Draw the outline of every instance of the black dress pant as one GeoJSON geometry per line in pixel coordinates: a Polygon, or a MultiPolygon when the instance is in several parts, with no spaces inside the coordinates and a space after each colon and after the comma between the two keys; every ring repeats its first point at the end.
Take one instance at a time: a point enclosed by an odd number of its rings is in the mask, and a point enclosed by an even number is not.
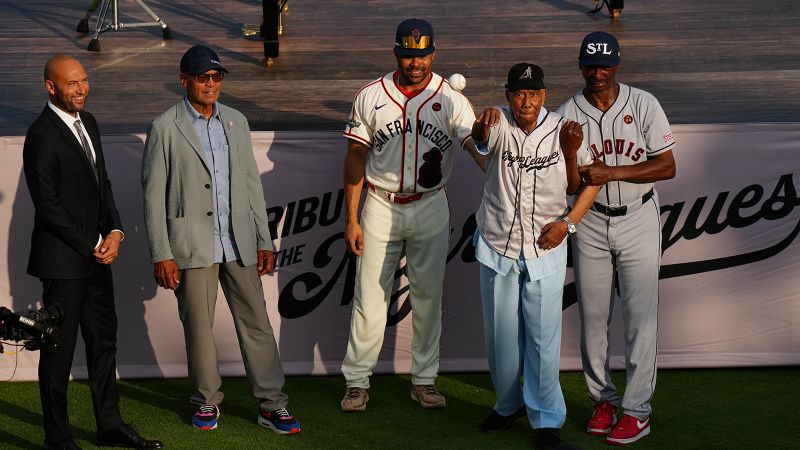
{"type": "Polygon", "coordinates": [[[61,348],[41,350],[38,372],[46,446],[53,446],[73,437],[67,410],[67,389],[79,327],[84,341],[90,388],[98,434],[118,428],[122,423],[118,405],[119,401],[116,383],[116,343],[117,321],[114,302],[112,273],[109,266],[95,264],[94,272],[89,278],[77,279],[42,279],[44,306],[59,304],[65,313],[60,328],[61,348]]]}
{"type": "Polygon", "coordinates": [[[263,15],[260,33],[264,43],[264,58],[277,58],[279,55],[279,36],[278,32],[281,9],[277,0],[262,0],[263,15]]]}

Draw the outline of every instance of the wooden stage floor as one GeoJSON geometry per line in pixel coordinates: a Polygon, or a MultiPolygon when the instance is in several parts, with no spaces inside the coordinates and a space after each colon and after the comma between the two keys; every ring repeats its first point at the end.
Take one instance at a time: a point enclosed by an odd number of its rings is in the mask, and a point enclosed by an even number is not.
{"type": "MultiPolygon", "coordinates": [[[[578,46],[585,33],[601,29],[616,34],[621,42],[623,60],[618,79],[655,93],[673,123],[796,122],[800,109],[800,9],[794,0],[748,1],[629,0],[620,20],[610,21],[605,11],[594,18],[583,13],[593,4],[592,0],[542,1],[470,0],[406,1],[372,0],[364,1],[289,1],[289,12],[284,15],[280,57],[268,71],[261,66],[262,44],[257,37],[245,38],[240,30],[244,23],[260,23],[261,2],[252,0],[147,0],[147,4],[168,23],[175,38],[164,42],[159,28],[128,29],[101,34],[102,53],[86,52],[89,36],[74,31],[91,0],[8,0],[0,2],[0,54],[6,74],[0,78],[0,136],[22,135],[47,101],[42,80],[43,63],[56,51],[74,55],[88,68],[92,89],[87,108],[98,116],[104,134],[144,132],[151,120],[183,95],[178,80],[178,63],[183,52],[193,44],[202,43],[214,47],[231,73],[226,79],[221,101],[244,112],[254,130],[331,130],[343,128],[356,89],[396,67],[392,51],[395,26],[403,19],[415,16],[431,20],[436,32],[437,56],[434,68],[440,74],[462,73],[468,81],[465,93],[477,109],[504,103],[503,86],[508,67],[523,60],[543,66],[550,94],[546,107],[555,108],[583,85],[577,67],[578,46]]],[[[148,18],[134,0],[119,0],[122,23],[148,18]]]]}

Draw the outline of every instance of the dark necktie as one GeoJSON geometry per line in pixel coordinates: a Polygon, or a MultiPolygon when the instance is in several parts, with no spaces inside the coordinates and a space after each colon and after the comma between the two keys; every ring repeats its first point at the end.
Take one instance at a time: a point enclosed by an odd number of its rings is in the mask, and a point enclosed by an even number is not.
{"type": "Polygon", "coordinates": [[[80,138],[81,145],[93,171],[96,181],[100,180],[99,179],[97,169],[91,150],[90,146],[83,131],[82,124],[80,120],[75,120],[74,125],[80,138]]]}

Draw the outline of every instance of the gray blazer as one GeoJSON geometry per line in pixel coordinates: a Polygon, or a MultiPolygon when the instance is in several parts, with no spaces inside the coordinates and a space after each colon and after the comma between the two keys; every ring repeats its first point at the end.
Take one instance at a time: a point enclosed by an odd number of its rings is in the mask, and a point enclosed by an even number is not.
{"type": "MultiPolygon", "coordinates": [[[[144,216],[152,262],[175,259],[180,269],[209,267],[214,264],[214,251],[213,240],[214,226],[211,172],[185,104],[183,99],[153,121],[148,131],[143,157],[141,178],[144,194],[144,216]]],[[[230,195],[233,235],[242,263],[247,266],[257,263],[257,250],[273,250],[272,238],[269,231],[263,189],[253,152],[248,121],[241,113],[217,102],[217,107],[225,129],[230,151],[230,195]]]]}

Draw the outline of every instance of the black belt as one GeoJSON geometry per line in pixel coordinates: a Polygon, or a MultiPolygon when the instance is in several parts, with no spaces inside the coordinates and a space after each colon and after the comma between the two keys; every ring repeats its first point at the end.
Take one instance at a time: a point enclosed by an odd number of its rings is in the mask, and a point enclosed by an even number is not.
{"type": "Polygon", "coordinates": [[[640,203],[636,204],[617,206],[609,206],[596,202],[593,203],[593,209],[598,212],[610,217],[625,216],[629,210],[630,205],[631,212],[648,201],[653,197],[654,193],[653,188],[642,196],[640,203]],[[633,208],[635,205],[637,208],[633,208]]]}

